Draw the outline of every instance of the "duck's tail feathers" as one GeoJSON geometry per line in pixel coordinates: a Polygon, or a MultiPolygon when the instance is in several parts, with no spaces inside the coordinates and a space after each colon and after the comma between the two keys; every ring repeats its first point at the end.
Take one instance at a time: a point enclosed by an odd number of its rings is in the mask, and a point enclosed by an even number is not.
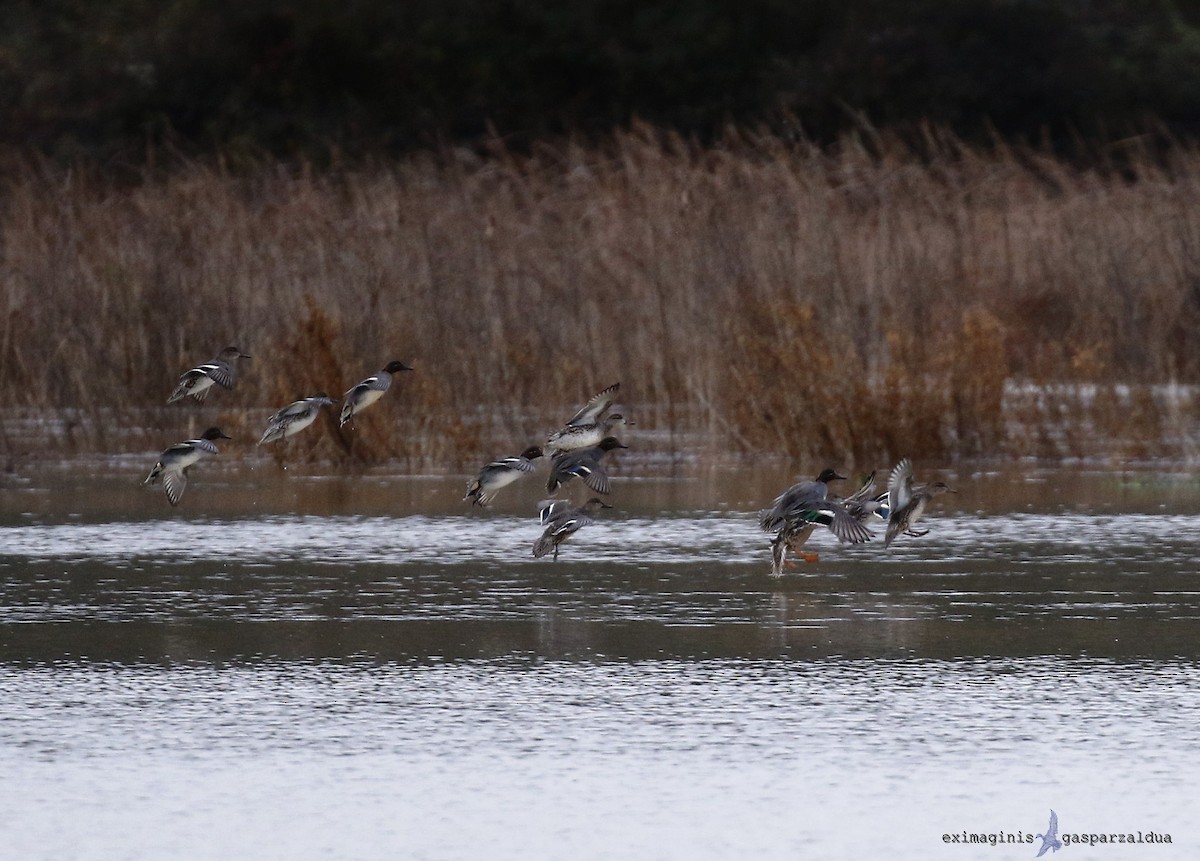
{"type": "Polygon", "coordinates": [[[533,544],[532,552],[534,558],[542,558],[553,550],[554,546],[554,541],[552,537],[548,535],[541,535],[533,544]]]}

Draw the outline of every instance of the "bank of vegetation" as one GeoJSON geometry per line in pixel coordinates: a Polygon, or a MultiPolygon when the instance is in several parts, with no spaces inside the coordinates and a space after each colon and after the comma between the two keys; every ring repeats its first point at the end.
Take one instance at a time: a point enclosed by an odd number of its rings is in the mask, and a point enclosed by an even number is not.
{"type": "Polygon", "coordinates": [[[1111,162],[1083,166],[1034,148],[965,144],[949,133],[930,131],[918,146],[864,131],[821,148],[774,134],[730,134],[705,145],[651,127],[633,127],[600,143],[541,145],[522,152],[449,148],[323,172],[271,163],[248,173],[198,159],[132,183],[105,173],[30,162],[7,176],[0,192],[0,391],[8,416],[38,414],[57,420],[40,439],[6,437],[6,447],[114,451],[156,448],[213,419],[254,440],[269,410],[321,389],[337,395],[393,357],[417,367],[351,436],[315,427],[290,444],[289,455],[360,464],[397,459],[450,465],[524,447],[596,390],[616,380],[645,440],[666,448],[872,463],[903,454],[917,458],[1193,454],[1200,410],[1200,292],[1200,152],[1186,144],[1146,147],[1131,139],[1111,162]],[[252,355],[234,392],[217,391],[203,407],[163,404],[179,372],[232,343],[252,355]]]}

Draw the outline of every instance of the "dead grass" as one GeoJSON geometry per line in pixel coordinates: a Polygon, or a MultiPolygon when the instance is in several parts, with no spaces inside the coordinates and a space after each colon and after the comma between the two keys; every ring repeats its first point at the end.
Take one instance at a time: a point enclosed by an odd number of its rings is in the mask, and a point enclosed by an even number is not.
{"type": "MultiPolygon", "coordinates": [[[[247,179],[199,163],[136,187],[118,187],[96,174],[30,170],[5,178],[0,199],[0,390],[8,406],[79,417],[51,444],[111,450],[158,445],[169,431],[223,411],[249,427],[287,401],[322,390],[337,396],[394,357],[416,366],[350,436],[328,421],[326,434],[287,455],[328,459],[348,467],[385,461],[463,463],[533,442],[598,386],[619,379],[639,426],[700,434],[714,449],[774,453],[816,460],[1038,453],[1045,426],[1076,422],[1104,437],[1137,439],[1119,450],[1150,457],[1189,432],[1197,410],[1139,395],[1053,409],[1005,407],[1004,383],[1200,383],[1200,156],[1182,144],[1166,158],[1131,155],[1118,170],[1076,168],[1036,152],[969,148],[943,137],[919,157],[888,140],[848,141],[834,154],[771,138],[733,137],[722,147],[704,149],[639,128],[601,148],[547,147],[525,157],[448,152],[349,173],[321,175],[270,167],[247,179]],[[254,355],[234,392],[216,392],[205,406],[161,410],[156,429],[142,418],[162,403],[178,374],[230,342],[254,355]]],[[[1093,438],[1081,431],[1063,454],[1084,455],[1093,438]]]]}

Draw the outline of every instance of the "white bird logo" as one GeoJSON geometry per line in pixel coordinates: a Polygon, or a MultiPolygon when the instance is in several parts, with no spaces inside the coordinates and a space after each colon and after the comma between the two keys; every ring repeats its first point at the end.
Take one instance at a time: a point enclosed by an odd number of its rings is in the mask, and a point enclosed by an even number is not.
{"type": "Polygon", "coordinates": [[[1056,852],[1063,846],[1057,835],[1058,829],[1058,819],[1055,811],[1051,808],[1049,824],[1047,831],[1044,835],[1040,834],[1034,835],[1042,840],[1042,844],[1038,852],[1036,857],[1040,857],[1051,849],[1056,852]]]}

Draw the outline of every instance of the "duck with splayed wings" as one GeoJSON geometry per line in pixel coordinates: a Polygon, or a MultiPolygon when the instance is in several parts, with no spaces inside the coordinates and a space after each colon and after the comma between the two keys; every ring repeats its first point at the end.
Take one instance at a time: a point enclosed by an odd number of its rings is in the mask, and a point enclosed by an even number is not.
{"type": "Polygon", "coordinates": [[[553,494],[564,484],[577,477],[594,492],[607,495],[611,490],[610,480],[602,462],[604,455],[613,450],[629,448],[614,437],[605,437],[596,445],[581,449],[558,453],[551,459],[551,469],[547,484],[547,491],[553,494]]]}
{"type": "Polygon", "coordinates": [[[594,515],[601,509],[613,507],[594,496],[582,506],[572,509],[565,500],[546,500],[539,505],[540,521],[544,528],[543,532],[533,545],[533,556],[538,559],[553,551],[553,561],[558,560],[559,546],[575,534],[579,529],[596,522],[594,515]]]}
{"type": "Polygon", "coordinates": [[[531,446],[517,456],[501,458],[484,466],[473,480],[468,483],[468,490],[462,501],[472,501],[473,505],[486,506],[500,490],[536,470],[535,460],[543,456],[543,450],[537,446],[531,446]]]}
{"type": "Polygon", "coordinates": [[[942,482],[914,486],[912,462],[905,457],[893,468],[888,481],[888,499],[889,505],[888,524],[885,537],[885,547],[889,547],[895,538],[902,533],[914,537],[928,535],[928,529],[920,531],[913,529],[923,515],[930,501],[940,494],[955,491],[942,482]]]}
{"type": "Polygon", "coordinates": [[[781,576],[789,549],[809,562],[817,561],[819,555],[800,552],[800,548],[811,536],[817,525],[825,526],[843,542],[858,543],[869,541],[873,536],[860,517],[850,513],[844,504],[829,495],[829,482],[846,478],[832,469],[826,468],[814,480],[797,482],[775,499],[773,507],[760,518],[760,526],[764,531],[776,533],[772,542],[773,576],[781,576]]]}
{"type": "Polygon", "coordinates": [[[252,357],[242,353],[236,346],[228,346],[215,358],[183,373],[168,399],[167,403],[173,403],[190,396],[202,404],[212,387],[217,385],[230,390],[236,382],[237,374],[236,360],[242,358],[248,359],[252,357]]]}
{"type": "Polygon", "coordinates": [[[613,405],[621,383],[614,383],[595,395],[560,429],[549,435],[544,448],[548,454],[576,450],[597,445],[617,428],[635,424],[621,414],[605,415],[613,405]]]}
{"type": "Polygon", "coordinates": [[[205,455],[219,453],[213,441],[217,439],[232,439],[216,427],[210,427],[199,438],[178,443],[164,450],[142,485],[153,484],[161,480],[169,502],[173,506],[178,505],[187,486],[189,469],[205,455]]]}
{"type": "Polygon", "coordinates": [[[298,400],[279,410],[268,419],[267,427],[257,445],[284,439],[298,433],[312,424],[316,419],[322,406],[332,405],[336,402],[324,392],[320,392],[316,395],[298,400]]]}

